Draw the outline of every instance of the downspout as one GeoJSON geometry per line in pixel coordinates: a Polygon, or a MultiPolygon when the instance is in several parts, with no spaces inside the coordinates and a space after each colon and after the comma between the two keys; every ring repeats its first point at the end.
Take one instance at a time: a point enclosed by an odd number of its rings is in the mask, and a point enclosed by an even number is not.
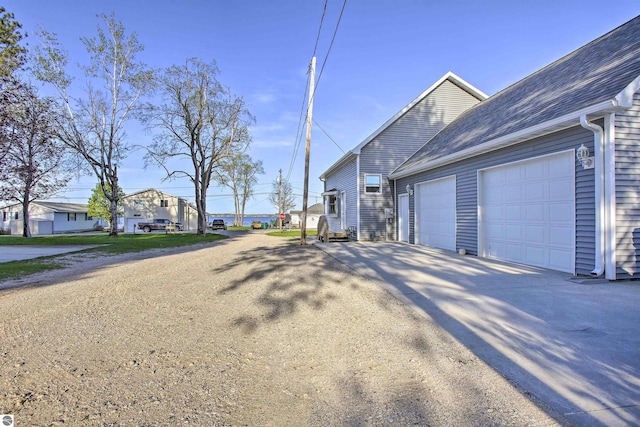
{"type": "Polygon", "coordinates": [[[604,128],[604,152],[605,186],[604,190],[605,196],[606,230],[605,228],[606,241],[605,245],[606,249],[605,256],[605,277],[609,280],[617,280],[616,261],[616,192],[615,151],[615,114],[611,114],[605,117],[604,128]]]}
{"type": "Polygon", "coordinates": [[[356,213],[357,211],[356,220],[356,237],[357,241],[361,241],[360,234],[360,153],[358,152],[356,159],[356,213]]]}
{"type": "Polygon", "coordinates": [[[604,204],[604,184],[603,161],[603,128],[588,121],[586,115],[580,115],[580,123],[582,127],[593,132],[594,136],[594,158],[595,162],[594,169],[595,191],[595,265],[590,275],[596,277],[600,276],[604,273],[605,235],[604,237],[605,226],[604,215],[605,211],[604,204]]]}

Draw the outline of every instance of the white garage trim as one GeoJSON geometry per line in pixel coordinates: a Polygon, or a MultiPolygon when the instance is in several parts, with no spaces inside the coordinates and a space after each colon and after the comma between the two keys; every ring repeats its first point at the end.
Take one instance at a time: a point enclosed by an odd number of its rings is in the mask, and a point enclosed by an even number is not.
{"type": "Polygon", "coordinates": [[[573,149],[533,158],[478,170],[478,251],[480,256],[495,258],[572,273],[575,273],[575,162],[573,149]]]}
{"type": "Polygon", "coordinates": [[[414,184],[414,210],[415,214],[414,233],[415,243],[448,250],[456,251],[456,175],[449,176],[414,184]]]}
{"type": "Polygon", "coordinates": [[[398,196],[398,204],[397,202],[398,210],[398,241],[409,242],[409,193],[404,193],[399,195],[398,196]]]}

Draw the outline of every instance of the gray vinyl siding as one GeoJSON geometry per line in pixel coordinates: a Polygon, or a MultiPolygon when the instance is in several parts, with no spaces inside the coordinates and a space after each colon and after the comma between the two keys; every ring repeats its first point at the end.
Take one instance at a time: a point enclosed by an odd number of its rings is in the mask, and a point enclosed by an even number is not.
{"type": "MultiPolygon", "coordinates": [[[[356,169],[356,157],[331,174],[326,177],[324,187],[326,191],[334,189],[346,192],[347,202],[347,216],[346,214],[347,227],[355,227],[357,222],[357,209],[356,180],[357,176],[356,169]]],[[[328,223],[331,231],[340,231],[340,215],[337,216],[327,216],[328,223]]],[[[339,209],[345,208],[340,205],[339,209]]]]}
{"type": "Polygon", "coordinates": [[[372,232],[379,231],[383,237],[388,230],[388,239],[395,239],[394,227],[385,223],[384,208],[394,208],[393,188],[386,177],[445,126],[456,118],[463,112],[477,104],[479,100],[449,80],[445,81],[427,96],[389,126],[361,149],[360,156],[360,192],[361,196],[360,215],[360,238],[368,241],[372,232]],[[364,178],[366,174],[382,174],[382,190],[380,194],[364,193],[364,178]]]}
{"type": "Polygon", "coordinates": [[[616,195],[616,272],[619,279],[640,277],[640,268],[637,261],[640,256],[640,94],[634,94],[634,106],[629,110],[615,115],[615,131],[616,195]]]}
{"type": "MultiPolygon", "coordinates": [[[[576,148],[583,143],[593,152],[593,134],[578,126],[475,157],[429,171],[398,179],[397,183],[398,189],[404,189],[408,183],[413,186],[417,183],[452,175],[456,175],[456,250],[465,249],[469,254],[478,255],[478,170],[576,148]]],[[[576,256],[575,265],[577,274],[588,274],[594,268],[595,246],[595,214],[594,169],[586,170],[576,165],[576,191],[575,195],[576,211],[576,256]]],[[[414,196],[409,198],[409,237],[410,243],[415,243],[414,228],[415,215],[414,206],[414,196]]]]}

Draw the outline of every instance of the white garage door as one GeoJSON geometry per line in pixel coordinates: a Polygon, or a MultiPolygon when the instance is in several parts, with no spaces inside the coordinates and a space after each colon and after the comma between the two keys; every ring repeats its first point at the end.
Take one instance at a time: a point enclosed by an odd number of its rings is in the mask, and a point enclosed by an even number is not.
{"type": "Polygon", "coordinates": [[[480,203],[480,255],[487,256],[552,269],[574,273],[575,196],[574,160],[572,152],[568,152],[529,160],[485,170],[480,173],[479,197],[480,203]]]}
{"type": "Polygon", "coordinates": [[[452,176],[415,185],[416,223],[416,243],[449,250],[456,250],[456,176],[452,176]]]}
{"type": "Polygon", "coordinates": [[[137,224],[140,222],[147,222],[147,219],[143,218],[136,217],[134,218],[127,218],[126,221],[126,228],[125,232],[129,233],[133,233],[140,232],[142,231],[137,229],[137,224]]]}

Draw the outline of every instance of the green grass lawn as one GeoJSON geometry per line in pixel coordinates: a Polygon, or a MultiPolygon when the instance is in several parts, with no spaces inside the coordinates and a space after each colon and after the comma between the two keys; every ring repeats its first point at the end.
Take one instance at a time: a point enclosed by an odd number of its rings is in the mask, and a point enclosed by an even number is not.
{"type": "MultiPolygon", "coordinates": [[[[21,245],[102,245],[102,246],[80,252],[88,252],[110,254],[118,254],[143,251],[151,249],[177,247],[220,240],[228,237],[218,234],[208,233],[204,236],[198,236],[192,233],[176,234],[151,233],[139,234],[122,234],[115,238],[110,238],[106,233],[102,235],[89,235],[39,236],[28,239],[14,236],[0,236],[0,246],[21,245]]],[[[56,260],[58,255],[49,257],[0,263],[0,280],[19,277],[38,272],[60,268],[65,266],[56,260]]]]}
{"type": "MultiPolygon", "coordinates": [[[[287,238],[295,237],[300,238],[301,233],[299,229],[297,230],[278,231],[274,231],[267,233],[268,236],[281,237],[289,237],[287,238]]],[[[313,229],[314,230],[307,230],[307,234],[306,232],[307,237],[314,236],[318,235],[317,234],[317,230],[313,229]]]]}

